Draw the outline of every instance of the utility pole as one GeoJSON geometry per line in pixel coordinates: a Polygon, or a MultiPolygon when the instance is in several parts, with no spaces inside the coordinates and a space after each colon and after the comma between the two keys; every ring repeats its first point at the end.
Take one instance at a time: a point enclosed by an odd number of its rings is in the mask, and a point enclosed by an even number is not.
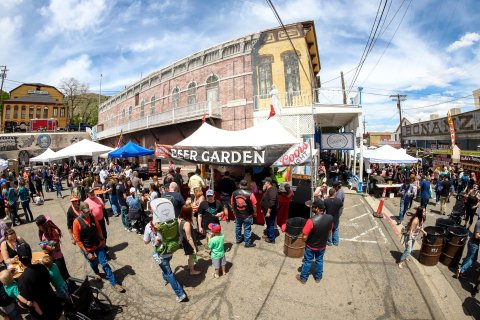
{"type": "Polygon", "coordinates": [[[347,99],[345,86],[344,75],[342,70],[341,73],[341,82],[342,86],[343,100],[343,104],[346,105],[347,103],[347,99]]]}
{"type": "Polygon", "coordinates": [[[399,126],[400,126],[400,135],[401,148],[405,147],[404,146],[402,128],[402,120],[401,105],[401,101],[405,101],[407,96],[406,95],[402,95],[398,94],[396,95],[390,95],[390,99],[391,97],[393,101],[397,101],[397,107],[399,111],[400,122],[399,126]]]}
{"type": "Polygon", "coordinates": [[[365,115],[363,118],[363,129],[364,135],[366,132],[366,123],[367,123],[365,119],[365,115]]]}
{"type": "Polygon", "coordinates": [[[3,110],[3,88],[4,80],[6,77],[6,72],[8,71],[6,68],[6,66],[0,66],[2,68],[0,71],[1,82],[0,87],[0,106],[2,106],[2,111],[0,114],[0,130],[4,131],[3,130],[2,122],[3,110]]]}

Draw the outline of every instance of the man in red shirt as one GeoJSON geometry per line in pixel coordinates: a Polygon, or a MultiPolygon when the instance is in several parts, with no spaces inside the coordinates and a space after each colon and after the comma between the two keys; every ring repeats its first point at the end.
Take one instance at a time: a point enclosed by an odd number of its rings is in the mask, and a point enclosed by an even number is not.
{"type": "Polygon", "coordinates": [[[90,208],[87,203],[80,203],[80,215],[73,221],[73,235],[77,245],[81,250],[96,275],[96,280],[101,280],[99,273],[98,264],[101,264],[107,278],[112,286],[119,292],[124,292],[123,287],[116,282],[113,272],[107,261],[105,250],[105,244],[103,235],[98,220],[91,212],[90,208]]]}
{"type": "Polygon", "coordinates": [[[105,205],[103,201],[100,197],[96,196],[93,188],[89,187],[87,190],[88,196],[84,202],[87,203],[90,209],[94,216],[98,220],[106,245],[107,235],[106,225],[110,225],[109,224],[108,216],[104,214],[105,205]]]}
{"type": "Polygon", "coordinates": [[[300,274],[296,274],[296,279],[303,284],[305,284],[309,276],[312,263],[315,258],[316,261],[316,266],[314,276],[315,282],[319,283],[323,276],[323,258],[327,244],[328,237],[332,230],[333,226],[333,216],[324,214],[325,206],[324,202],[319,199],[315,199],[311,204],[314,215],[312,218],[308,219],[302,231],[301,237],[306,241],[303,266],[302,266],[300,274]]]}

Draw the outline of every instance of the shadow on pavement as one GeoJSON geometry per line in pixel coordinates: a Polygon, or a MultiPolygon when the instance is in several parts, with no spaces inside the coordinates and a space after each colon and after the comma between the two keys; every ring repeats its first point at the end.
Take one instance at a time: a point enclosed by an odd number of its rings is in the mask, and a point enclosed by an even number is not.
{"type": "Polygon", "coordinates": [[[395,261],[395,263],[398,263],[403,253],[404,252],[402,252],[391,250],[390,253],[391,255],[395,261]]]}
{"type": "Polygon", "coordinates": [[[136,273],[133,268],[129,265],[125,265],[120,268],[114,271],[115,278],[117,282],[121,284],[123,282],[127,275],[135,275],[136,273]]]}
{"type": "Polygon", "coordinates": [[[177,266],[174,271],[175,276],[180,283],[185,287],[196,287],[202,283],[205,279],[207,275],[208,269],[211,264],[211,260],[207,259],[198,259],[195,265],[195,269],[201,272],[200,275],[190,276],[189,271],[187,264],[187,256],[185,256],[185,265],[177,266]]]}

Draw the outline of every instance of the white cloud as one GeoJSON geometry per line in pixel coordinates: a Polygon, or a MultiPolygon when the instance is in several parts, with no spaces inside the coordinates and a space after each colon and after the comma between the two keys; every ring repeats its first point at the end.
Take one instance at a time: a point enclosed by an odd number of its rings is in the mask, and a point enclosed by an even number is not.
{"type": "Polygon", "coordinates": [[[49,22],[42,31],[46,35],[48,35],[65,32],[70,30],[75,31],[93,30],[95,26],[102,21],[103,14],[106,7],[105,0],[52,0],[48,7],[41,7],[39,10],[40,15],[46,18],[49,22]]]}
{"type": "Polygon", "coordinates": [[[92,64],[90,57],[86,54],[83,54],[75,58],[67,60],[64,64],[52,70],[48,79],[48,83],[50,83],[57,86],[61,79],[73,77],[83,83],[92,81],[94,75],[91,70],[92,64]]]}
{"type": "Polygon", "coordinates": [[[469,32],[464,35],[458,40],[452,43],[448,46],[447,51],[450,52],[457,50],[461,48],[472,46],[474,43],[479,41],[480,39],[480,34],[475,32],[469,32]]]}
{"type": "MultiPolygon", "coordinates": [[[[0,43],[3,45],[11,44],[11,42],[15,41],[17,34],[21,28],[23,24],[23,20],[21,16],[17,15],[18,16],[0,18],[0,43]]],[[[1,51],[7,51],[5,50],[0,50],[1,51]]]]}

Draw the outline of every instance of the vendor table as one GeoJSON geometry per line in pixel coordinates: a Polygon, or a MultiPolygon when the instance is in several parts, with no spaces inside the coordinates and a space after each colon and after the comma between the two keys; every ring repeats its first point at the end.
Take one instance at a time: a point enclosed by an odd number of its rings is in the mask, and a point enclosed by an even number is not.
{"type": "MultiPolygon", "coordinates": [[[[18,263],[12,263],[9,269],[13,272],[13,278],[16,279],[20,278],[20,277],[23,273],[25,269],[25,266],[20,262],[16,262],[18,263]]],[[[33,252],[32,255],[32,264],[37,264],[41,263],[43,257],[48,256],[48,254],[42,251],[38,252],[33,252]]]]}

